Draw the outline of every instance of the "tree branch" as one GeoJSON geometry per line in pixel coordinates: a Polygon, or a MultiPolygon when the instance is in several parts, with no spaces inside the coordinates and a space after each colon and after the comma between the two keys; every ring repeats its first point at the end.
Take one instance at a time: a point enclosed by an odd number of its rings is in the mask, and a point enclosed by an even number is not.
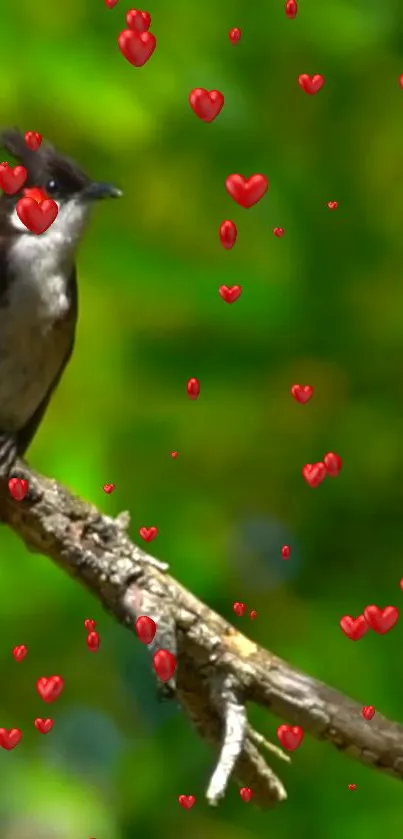
{"type": "Polygon", "coordinates": [[[256,802],[263,807],[270,807],[286,798],[286,791],[259,751],[264,746],[276,757],[290,759],[277,747],[267,742],[247,724],[245,707],[247,700],[256,703],[292,725],[300,725],[306,733],[331,744],[357,760],[403,779],[403,727],[377,714],[369,723],[362,717],[360,705],[332,688],[302,673],[245,637],[166,573],[166,565],[152,558],[131,542],[127,535],[129,516],[125,513],[115,519],[101,514],[92,506],[73,496],[55,481],[43,478],[20,463],[14,473],[29,480],[29,494],[23,502],[16,502],[10,496],[6,485],[0,485],[0,516],[24,541],[29,549],[46,555],[68,574],[84,584],[121,623],[133,631],[134,618],[150,609],[158,627],[158,644],[177,652],[177,671],[172,682],[181,705],[202,737],[211,744],[219,757],[207,791],[207,800],[213,805],[221,798],[232,774],[244,786],[251,788],[256,802]]]}

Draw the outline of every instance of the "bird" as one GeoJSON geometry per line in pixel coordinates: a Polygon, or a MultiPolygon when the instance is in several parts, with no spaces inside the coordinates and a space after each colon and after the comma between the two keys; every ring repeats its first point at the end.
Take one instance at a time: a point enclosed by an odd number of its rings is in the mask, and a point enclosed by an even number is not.
{"type": "Polygon", "coordinates": [[[76,254],[94,205],[100,199],[121,197],[123,192],[111,184],[92,180],[74,160],[62,154],[46,139],[35,151],[28,147],[23,133],[16,128],[7,128],[0,131],[0,146],[28,171],[22,192],[13,195],[3,194],[0,199],[0,480],[10,477],[17,460],[24,457],[41,423],[54,392],[73,353],[78,313],[78,290],[76,264],[76,254]],[[38,235],[33,233],[23,224],[16,210],[19,199],[31,193],[57,202],[58,213],[50,228],[38,235]]]}

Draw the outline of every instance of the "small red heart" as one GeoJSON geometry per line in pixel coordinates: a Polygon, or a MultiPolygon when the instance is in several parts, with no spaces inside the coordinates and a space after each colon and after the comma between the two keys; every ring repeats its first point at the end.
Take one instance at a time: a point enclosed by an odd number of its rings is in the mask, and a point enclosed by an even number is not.
{"type": "Polygon", "coordinates": [[[171,453],[171,457],[175,459],[176,457],[177,459],[178,453],[177,451],[176,451],[172,451],[171,453]]]}
{"type": "Polygon", "coordinates": [[[118,4],[119,0],[104,0],[106,6],[111,9],[112,8],[118,4]]]}
{"type": "Polygon", "coordinates": [[[234,44],[238,43],[240,39],[242,34],[241,29],[237,28],[232,28],[229,32],[229,39],[232,44],[234,44]]]}
{"type": "Polygon", "coordinates": [[[13,648],[13,655],[14,659],[18,662],[22,661],[26,656],[28,651],[28,648],[24,645],[20,645],[13,648]]]}
{"type": "Polygon", "coordinates": [[[238,204],[244,208],[249,208],[259,202],[268,190],[269,183],[267,178],[261,174],[255,174],[248,178],[238,174],[233,174],[227,177],[225,184],[227,190],[229,194],[238,204]]]}
{"type": "Polygon", "coordinates": [[[100,638],[99,634],[95,631],[91,631],[88,635],[86,641],[89,651],[94,652],[98,652],[100,645],[100,638]]]}
{"type": "Polygon", "coordinates": [[[239,791],[241,799],[245,802],[249,802],[251,799],[253,795],[252,789],[246,787],[242,787],[239,791]]]}
{"type": "Polygon", "coordinates": [[[240,617],[244,615],[246,609],[246,605],[244,603],[238,602],[234,602],[233,605],[233,610],[236,615],[240,617]]]}
{"type": "Polygon", "coordinates": [[[364,706],[362,709],[362,713],[363,717],[367,720],[371,720],[374,717],[375,713],[375,708],[372,706],[364,706]]]}
{"type": "Polygon", "coordinates": [[[106,494],[110,494],[114,491],[115,487],[115,484],[111,483],[108,483],[103,485],[103,490],[106,494]]]}
{"type": "Polygon", "coordinates": [[[399,78],[399,84],[402,89],[403,87],[403,74],[401,74],[399,78]]]}
{"type": "Polygon", "coordinates": [[[224,301],[228,303],[232,303],[236,301],[241,295],[242,291],[242,287],[237,285],[229,287],[225,285],[221,285],[219,289],[219,293],[221,297],[224,301]]]}
{"type": "Polygon", "coordinates": [[[328,205],[327,205],[330,210],[334,210],[338,208],[338,202],[334,201],[330,202],[328,202],[328,205]]]}
{"type": "Polygon", "coordinates": [[[84,626],[87,631],[87,632],[91,632],[95,630],[96,626],[96,621],[92,619],[85,619],[84,624],[84,626]]]}
{"type": "Polygon", "coordinates": [[[354,784],[349,784],[348,787],[349,790],[352,791],[356,790],[356,785],[354,784]]]}
{"type": "Polygon", "coordinates": [[[347,637],[355,641],[361,639],[368,630],[369,626],[364,616],[365,615],[360,615],[356,618],[351,617],[349,614],[340,618],[340,627],[347,637]]]}
{"type": "Polygon", "coordinates": [[[166,682],[172,678],[176,669],[176,657],[170,651],[163,649],[159,649],[153,656],[153,666],[157,675],[161,681],[166,682]]]}
{"type": "Polygon", "coordinates": [[[136,31],[140,33],[146,32],[150,28],[151,22],[151,16],[148,12],[142,11],[136,9],[132,9],[127,12],[126,17],[126,21],[129,28],[136,31]]]}
{"type": "Polygon", "coordinates": [[[149,527],[151,528],[143,527],[141,527],[139,531],[140,536],[147,542],[150,542],[154,540],[158,534],[158,528],[154,526],[149,527]]]}
{"type": "Polygon", "coordinates": [[[302,728],[298,726],[293,727],[285,724],[278,727],[277,732],[277,736],[282,746],[288,751],[292,751],[299,747],[304,737],[304,732],[302,728]]]}
{"type": "Polygon", "coordinates": [[[306,404],[311,398],[313,394],[314,390],[313,386],[307,385],[302,386],[298,384],[294,384],[291,389],[291,393],[295,400],[301,404],[306,404]]]}
{"type": "Polygon", "coordinates": [[[8,482],[8,486],[10,494],[16,501],[22,501],[26,496],[28,492],[29,487],[28,480],[15,477],[11,477],[8,482]]]}
{"type": "Polygon", "coordinates": [[[251,610],[249,614],[250,619],[252,620],[256,619],[258,614],[256,610],[251,610]]]}
{"type": "Polygon", "coordinates": [[[0,748],[7,750],[11,750],[17,746],[21,739],[22,735],[21,730],[15,728],[8,730],[4,728],[0,728],[0,748]]]}
{"type": "Polygon", "coordinates": [[[383,610],[375,605],[369,605],[364,610],[364,616],[370,628],[379,634],[385,634],[395,625],[399,617],[399,612],[397,608],[393,606],[388,606],[383,610]]]}
{"type": "Polygon", "coordinates": [[[44,719],[42,718],[36,718],[34,722],[36,728],[39,732],[43,734],[47,734],[53,727],[54,721],[49,718],[44,719]]]}
{"type": "Polygon", "coordinates": [[[289,546],[288,545],[284,545],[281,549],[281,554],[283,559],[288,559],[290,555],[291,550],[289,546]]]}
{"type": "Polygon", "coordinates": [[[236,241],[237,237],[237,228],[233,221],[227,220],[221,223],[219,233],[219,237],[221,243],[225,249],[231,249],[234,245],[236,241]]]}
{"type": "Polygon", "coordinates": [[[42,700],[48,703],[51,703],[59,697],[63,690],[64,686],[64,682],[63,678],[57,675],[49,677],[41,677],[37,680],[36,685],[37,690],[42,700]]]}
{"type": "Polygon", "coordinates": [[[337,476],[341,470],[342,464],[342,460],[339,455],[332,452],[330,452],[325,455],[323,460],[326,470],[327,474],[332,477],[337,476]]]}
{"type": "Polygon", "coordinates": [[[23,198],[31,198],[35,200],[39,204],[48,198],[48,196],[45,191],[40,188],[36,187],[30,188],[23,188],[23,198]]]}
{"type": "Polygon", "coordinates": [[[286,4],[285,5],[285,13],[288,18],[291,19],[295,18],[297,14],[298,10],[298,6],[296,0],[287,0],[286,4]]]}
{"type": "Polygon", "coordinates": [[[189,103],[195,114],[204,122],[209,123],[213,121],[218,115],[222,109],[224,104],[224,96],[220,91],[214,90],[209,91],[202,88],[197,88],[192,90],[189,96],[189,103]]]}
{"type": "Polygon", "coordinates": [[[154,620],[148,616],[139,616],[135,622],[135,630],[140,641],[147,645],[151,643],[154,639],[157,630],[157,626],[154,620]]]}
{"type": "Polygon", "coordinates": [[[178,800],[180,805],[185,809],[191,809],[194,805],[196,801],[196,800],[195,796],[191,795],[179,795],[178,800]]]}
{"type": "Polygon", "coordinates": [[[121,52],[128,62],[137,67],[141,67],[149,60],[155,49],[156,45],[156,39],[154,35],[148,32],[138,32],[132,29],[128,29],[121,32],[118,37],[118,45],[121,52]]]}
{"type": "Polygon", "coordinates": [[[23,224],[34,234],[39,235],[45,232],[55,220],[58,214],[58,205],[53,199],[47,199],[38,204],[34,198],[27,198],[22,198],[17,202],[16,209],[17,214],[23,224]]]}
{"type": "Polygon", "coordinates": [[[193,400],[197,399],[200,394],[200,385],[199,381],[195,378],[190,378],[187,383],[187,391],[189,398],[193,399],[193,400]]]}
{"type": "Polygon", "coordinates": [[[32,151],[36,151],[40,147],[42,140],[42,136],[40,133],[29,131],[25,133],[25,140],[26,144],[32,151]]]}
{"type": "Polygon", "coordinates": [[[315,488],[323,481],[327,474],[325,466],[323,462],[318,462],[314,464],[307,464],[302,468],[302,473],[306,481],[311,487],[315,488]]]}
{"type": "Polygon", "coordinates": [[[275,227],[273,230],[274,235],[279,238],[283,236],[285,232],[283,228],[275,227]]]}
{"type": "Polygon", "coordinates": [[[21,166],[10,167],[9,164],[4,162],[0,164],[0,187],[7,195],[14,195],[21,189],[27,178],[27,170],[25,167],[21,166]]]}
{"type": "Polygon", "coordinates": [[[324,83],[324,77],[319,74],[312,75],[305,74],[301,74],[298,81],[300,86],[304,91],[310,95],[316,94],[322,87],[324,83]]]}

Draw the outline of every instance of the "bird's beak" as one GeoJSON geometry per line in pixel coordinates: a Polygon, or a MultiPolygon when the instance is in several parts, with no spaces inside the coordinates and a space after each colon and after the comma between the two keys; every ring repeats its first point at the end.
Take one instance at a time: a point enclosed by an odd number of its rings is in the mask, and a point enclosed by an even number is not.
{"type": "Polygon", "coordinates": [[[106,198],[118,198],[122,196],[123,192],[112,184],[93,182],[86,187],[83,194],[86,199],[91,201],[94,200],[98,200],[106,198]]]}

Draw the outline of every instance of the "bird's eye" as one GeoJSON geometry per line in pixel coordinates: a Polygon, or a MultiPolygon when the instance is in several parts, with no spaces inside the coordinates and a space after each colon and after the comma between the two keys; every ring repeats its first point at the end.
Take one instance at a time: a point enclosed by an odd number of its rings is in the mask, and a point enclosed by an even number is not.
{"type": "Polygon", "coordinates": [[[46,192],[50,195],[56,195],[59,190],[59,185],[55,179],[51,179],[47,182],[46,187],[46,192]]]}

